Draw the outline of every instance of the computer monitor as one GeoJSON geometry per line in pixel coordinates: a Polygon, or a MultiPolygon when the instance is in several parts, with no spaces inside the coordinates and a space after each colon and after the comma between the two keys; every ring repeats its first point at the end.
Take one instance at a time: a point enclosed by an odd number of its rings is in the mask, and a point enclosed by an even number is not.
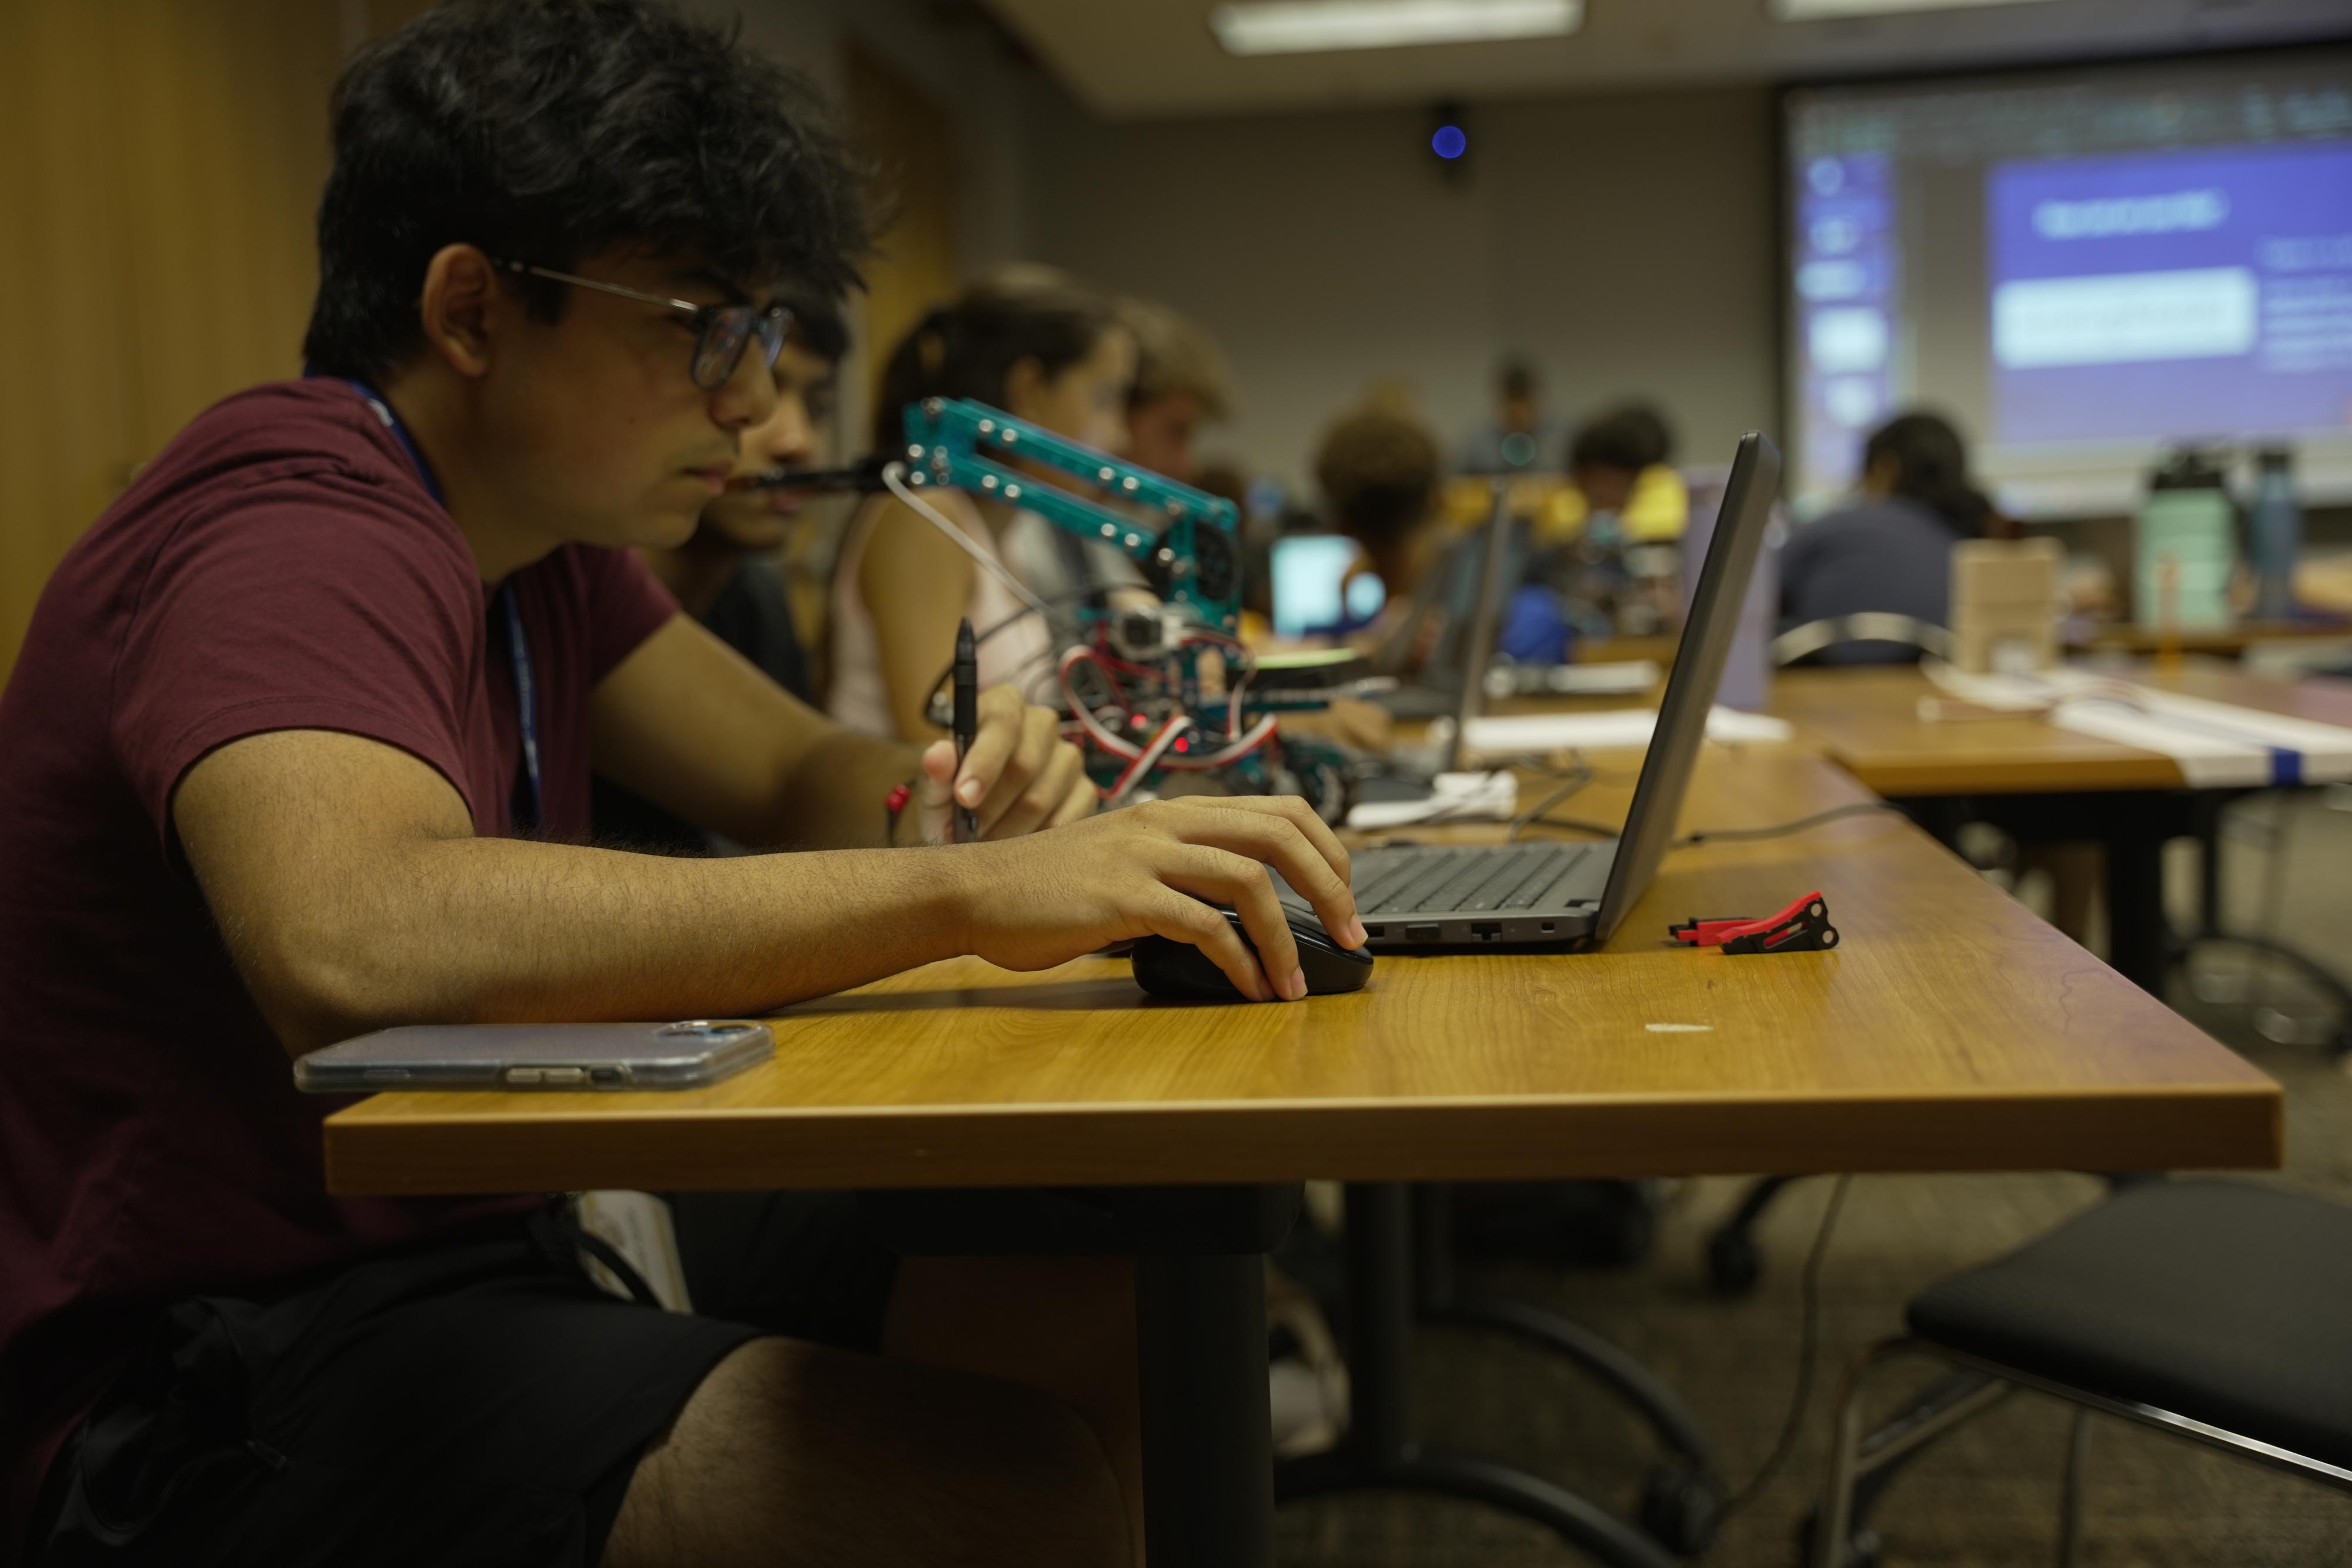
{"type": "Polygon", "coordinates": [[[1349,577],[1362,560],[1361,548],[1353,540],[1339,534],[1309,533],[1285,536],[1273,542],[1270,566],[1274,632],[1280,638],[1296,638],[1370,622],[1382,608],[1385,593],[1380,578],[1367,571],[1349,577]]]}

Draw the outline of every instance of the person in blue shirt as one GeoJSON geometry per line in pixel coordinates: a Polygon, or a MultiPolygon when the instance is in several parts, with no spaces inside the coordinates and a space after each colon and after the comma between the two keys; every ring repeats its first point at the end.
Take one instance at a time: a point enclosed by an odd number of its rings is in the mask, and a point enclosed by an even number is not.
{"type": "MultiPolygon", "coordinates": [[[[1940,627],[1948,614],[1951,547],[1959,540],[1987,536],[2000,522],[1990,503],[1970,482],[1966,445],[1953,423],[1935,413],[1915,410],[1894,418],[1871,434],[1865,445],[1861,483],[1855,499],[1795,531],[1780,560],[1782,624],[1791,626],[1866,612],[1900,613],[1940,627]]],[[[1918,649],[1896,643],[1860,642],[1832,646],[1815,657],[1823,664],[1902,663],[1917,658],[1918,649]]]]}

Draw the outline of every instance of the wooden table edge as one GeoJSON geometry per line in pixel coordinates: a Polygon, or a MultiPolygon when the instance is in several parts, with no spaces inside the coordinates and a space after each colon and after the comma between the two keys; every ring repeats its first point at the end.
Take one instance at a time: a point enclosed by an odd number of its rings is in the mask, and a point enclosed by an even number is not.
{"type": "Polygon", "coordinates": [[[2116,1088],[1990,1090],[1979,1092],[1580,1096],[809,1108],[679,1107],[657,1120],[623,1121],[595,1112],[451,1117],[417,1111],[341,1112],[325,1124],[329,1189],[339,1194],[413,1195],[541,1191],[601,1185],[680,1189],[1174,1185],[1328,1179],[1487,1180],[1719,1174],[2046,1169],[2276,1168],[2284,1157],[2284,1103],[2279,1085],[2250,1069],[2246,1079],[2116,1088]],[[2000,1107],[2000,1131],[1989,1136],[1977,1112],[2000,1107]]]}
{"type": "Polygon", "coordinates": [[[2176,761],[2156,753],[2076,761],[1978,761],[1966,758],[1906,758],[1893,759],[1852,754],[1818,734],[1809,735],[1801,728],[1798,737],[1874,793],[1890,800],[1977,794],[2054,794],[2179,789],[2191,788],[2176,761]]]}

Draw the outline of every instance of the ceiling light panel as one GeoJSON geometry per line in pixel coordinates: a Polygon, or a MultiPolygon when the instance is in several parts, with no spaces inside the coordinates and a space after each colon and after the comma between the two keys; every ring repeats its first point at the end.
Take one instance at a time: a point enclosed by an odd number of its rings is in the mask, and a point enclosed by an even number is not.
{"type": "Polygon", "coordinates": [[[2041,0],[1769,0],[1769,10],[1774,20],[1794,22],[1879,16],[1927,11],[1977,9],[1990,6],[2044,2],[2041,0]]]}
{"type": "Polygon", "coordinates": [[[1210,16],[1210,26],[1226,53],[1240,56],[1340,51],[1567,36],[1578,29],[1582,18],[1583,0],[1260,0],[1217,5],[1210,16]]]}

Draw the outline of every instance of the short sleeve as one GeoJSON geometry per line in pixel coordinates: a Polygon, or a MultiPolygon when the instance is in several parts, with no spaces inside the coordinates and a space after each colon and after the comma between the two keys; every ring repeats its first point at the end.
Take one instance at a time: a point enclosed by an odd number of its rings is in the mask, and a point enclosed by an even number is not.
{"type": "Polygon", "coordinates": [[[633,549],[589,547],[580,549],[583,580],[588,598],[589,680],[592,687],[681,610],[677,601],[633,549]]]}
{"type": "Polygon", "coordinates": [[[208,752],[248,735],[296,727],[344,731],[399,747],[440,771],[480,815],[465,785],[465,701],[481,654],[483,599],[463,541],[445,516],[399,494],[321,466],[278,474],[227,495],[215,507],[182,522],[159,548],[129,615],[114,673],[111,737],[125,774],[167,843],[171,797],[185,772],[208,752]]]}

